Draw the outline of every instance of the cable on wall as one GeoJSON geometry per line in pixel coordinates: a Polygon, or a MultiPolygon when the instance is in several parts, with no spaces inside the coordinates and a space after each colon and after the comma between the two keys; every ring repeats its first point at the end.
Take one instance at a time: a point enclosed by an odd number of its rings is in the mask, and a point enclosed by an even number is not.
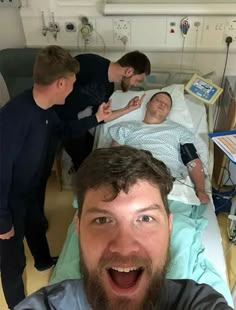
{"type": "MultiPolygon", "coordinates": [[[[224,80],[225,76],[226,69],[228,61],[229,51],[230,44],[232,43],[232,38],[231,36],[227,36],[225,40],[225,41],[227,45],[226,56],[225,61],[224,68],[221,81],[220,87],[224,86],[223,85],[224,80]]],[[[219,116],[220,106],[223,101],[224,95],[224,91],[223,93],[218,101],[217,106],[215,110],[214,117],[214,130],[216,127],[219,116]]]]}
{"type": "Polygon", "coordinates": [[[195,58],[198,46],[198,42],[199,30],[200,22],[198,21],[197,20],[194,24],[194,25],[196,29],[196,35],[195,44],[195,48],[193,53],[192,64],[192,69],[194,66],[195,58]]]}
{"type": "Polygon", "coordinates": [[[106,44],[104,39],[102,35],[94,28],[95,33],[96,33],[102,42],[103,46],[103,56],[107,55],[106,54],[106,44]]]}
{"type": "Polygon", "coordinates": [[[181,33],[183,37],[183,41],[182,46],[181,55],[180,70],[182,67],[183,59],[185,43],[185,39],[187,34],[190,27],[189,20],[188,22],[188,17],[184,17],[181,21],[180,23],[180,27],[181,33]]]}

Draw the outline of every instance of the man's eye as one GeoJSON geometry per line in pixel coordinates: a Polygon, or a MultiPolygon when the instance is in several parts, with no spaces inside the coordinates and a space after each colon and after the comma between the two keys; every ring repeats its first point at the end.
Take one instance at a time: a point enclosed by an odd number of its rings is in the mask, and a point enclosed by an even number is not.
{"type": "Polygon", "coordinates": [[[96,223],[101,225],[102,224],[108,223],[109,221],[110,220],[106,217],[98,217],[100,218],[96,218],[95,221],[96,223]]]}
{"type": "Polygon", "coordinates": [[[149,222],[153,221],[153,217],[146,215],[141,216],[139,219],[141,222],[149,222]]]}

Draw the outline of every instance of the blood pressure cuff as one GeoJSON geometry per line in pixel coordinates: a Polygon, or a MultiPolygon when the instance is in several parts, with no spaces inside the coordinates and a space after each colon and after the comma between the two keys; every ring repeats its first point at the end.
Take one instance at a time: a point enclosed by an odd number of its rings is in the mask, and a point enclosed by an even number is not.
{"type": "Polygon", "coordinates": [[[185,165],[186,165],[191,161],[199,158],[197,151],[194,145],[195,144],[189,143],[185,143],[187,144],[180,144],[180,150],[181,158],[184,164],[185,165]]]}

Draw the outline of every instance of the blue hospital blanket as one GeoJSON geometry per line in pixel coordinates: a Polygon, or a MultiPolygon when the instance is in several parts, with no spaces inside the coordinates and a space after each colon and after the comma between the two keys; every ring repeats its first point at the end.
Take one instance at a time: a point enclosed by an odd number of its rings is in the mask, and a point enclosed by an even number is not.
{"type": "MultiPolygon", "coordinates": [[[[169,201],[169,208],[173,215],[173,228],[170,243],[170,263],[167,272],[167,278],[174,279],[183,279],[187,278],[192,279],[199,283],[204,283],[208,284],[223,295],[228,302],[230,306],[233,306],[230,290],[224,280],[207,258],[201,240],[201,235],[208,222],[203,216],[206,206],[202,205],[198,206],[193,206],[174,201],[169,201]]],[[[71,279],[80,278],[79,263],[79,259],[78,238],[75,231],[75,225],[73,220],[68,230],[66,240],[56,266],[50,280],[50,284],[52,284],[67,279],[71,279]]]]}

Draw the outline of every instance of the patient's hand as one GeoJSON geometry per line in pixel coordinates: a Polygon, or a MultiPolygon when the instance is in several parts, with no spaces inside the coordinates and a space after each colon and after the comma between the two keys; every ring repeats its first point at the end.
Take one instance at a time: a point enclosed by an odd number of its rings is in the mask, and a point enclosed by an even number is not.
{"type": "Polygon", "coordinates": [[[141,105],[146,94],[144,93],[141,97],[141,98],[137,96],[136,96],[129,101],[127,105],[128,110],[131,111],[135,110],[141,107],[141,105]]]}
{"type": "Polygon", "coordinates": [[[205,191],[196,191],[196,194],[199,199],[202,205],[203,204],[207,204],[209,201],[209,197],[205,191]]]}

